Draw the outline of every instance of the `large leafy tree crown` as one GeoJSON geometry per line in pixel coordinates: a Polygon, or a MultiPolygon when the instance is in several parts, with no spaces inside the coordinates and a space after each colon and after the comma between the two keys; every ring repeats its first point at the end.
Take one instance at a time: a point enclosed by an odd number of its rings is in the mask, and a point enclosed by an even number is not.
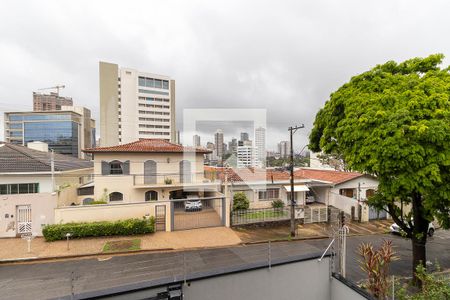
{"type": "Polygon", "coordinates": [[[424,58],[415,58],[399,63],[390,61],[354,77],[331,95],[324,107],[317,114],[310,137],[310,150],[341,154],[347,165],[351,169],[375,175],[380,181],[379,190],[383,195],[384,201],[393,201],[398,198],[407,201],[411,193],[420,193],[423,197],[423,205],[431,215],[438,217],[444,226],[449,227],[450,199],[450,79],[449,68],[439,68],[444,56],[440,53],[424,58]]]}

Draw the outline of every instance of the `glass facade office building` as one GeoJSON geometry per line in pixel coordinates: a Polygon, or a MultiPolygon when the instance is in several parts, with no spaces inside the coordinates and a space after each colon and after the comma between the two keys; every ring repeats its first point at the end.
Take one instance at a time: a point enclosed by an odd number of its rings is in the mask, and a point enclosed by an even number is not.
{"type": "Polygon", "coordinates": [[[90,147],[92,145],[81,145],[81,132],[82,128],[81,115],[77,113],[69,111],[41,113],[34,112],[12,113],[5,113],[5,137],[7,142],[18,144],[25,146],[30,142],[36,141],[40,141],[48,144],[48,148],[53,150],[57,153],[79,157],[82,146],[90,147]]]}

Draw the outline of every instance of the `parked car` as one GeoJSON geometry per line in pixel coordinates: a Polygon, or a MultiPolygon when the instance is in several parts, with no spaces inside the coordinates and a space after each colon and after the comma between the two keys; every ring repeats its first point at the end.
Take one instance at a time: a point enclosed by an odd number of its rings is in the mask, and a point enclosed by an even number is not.
{"type": "MultiPolygon", "coordinates": [[[[399,234],[403,231],[402,230],[396,223],[393,223],[390,227],[390,232],[394,234],[399,234]]],[[[432,222],[430,222],[428,228],[428,234],[431,238],[434,234],[435,230],[435,228],[432,222]]]]}
{"type": "Polygon", "coordinates": [[[201,211],[202,209],[202,204],[200,200],[186,200],[185,203],[185,211],[201,211]]]}

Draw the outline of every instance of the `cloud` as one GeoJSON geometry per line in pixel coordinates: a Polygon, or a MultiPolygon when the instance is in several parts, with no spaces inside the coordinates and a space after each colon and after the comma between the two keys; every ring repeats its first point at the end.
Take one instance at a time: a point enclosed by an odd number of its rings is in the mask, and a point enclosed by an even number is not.
{"type": "Polygon", "coordinates": [[[268,112],[268,147],[274,149],[277,141],[288,139],[288,126],[304,123],[306,128],[296,133],[296,148],[303,148],[317,111],[325,102],[330,94],[353,76],[375,65],[392,59],[397,61],[438,52],[450,55],[450,40],[446,39],[450,21],[446,14],[450,7],[447,1],[436,1],[427,6],[421,1],[320,1],[148,1],[117,2],[113,1],[26,1],[2,3],[0,14],[0,111],[31,109],[31,95],[36,89],[62,83],[68,87],[61,94],[73,97],[76,103],[90,108],[99,120],[98,60],[115,62],[122,66],[172,76],[177,82],[177,123],[181,126],[182,109],[187,108],[266,108],[268,112]]]}

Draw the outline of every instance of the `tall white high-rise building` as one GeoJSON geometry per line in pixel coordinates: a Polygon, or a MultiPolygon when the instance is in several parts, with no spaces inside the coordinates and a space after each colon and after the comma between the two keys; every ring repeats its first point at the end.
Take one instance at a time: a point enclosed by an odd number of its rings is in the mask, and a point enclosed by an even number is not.
{"type": "Polygon", "coordinates": [[[200,147],[201,145],[201,141],[200,136],[196,134],[196,135],[193,136],[193,146],[196,147],[200,147]]]}
{"type": "Polygon", "coordinates": [[[118,64],[99,62],[100,106],[100,124],[101,146],[109,146],[123,144],[135,141],[141,138],[157,138],[175,142],[176,138],[175,121],[175,81],[169,77],[143,72],[128,68],[119,68],[118,64]]]}
{"type": "Polygon", "coordinates": [[[259,127],[255,129],[255,147],[257,148],[258,152],[258,160],[261,162],[265,162],[266,158],[266,132],[265,128],[261,127],[259,127]]]}
{"type": "Polygon", "coordinates": [[[290,142],[288,141],[281,141],[278,145],[278,152],[280,153],[280,157],[282,158],[286,158],[289,157],[290,153],[290,142]]]}

